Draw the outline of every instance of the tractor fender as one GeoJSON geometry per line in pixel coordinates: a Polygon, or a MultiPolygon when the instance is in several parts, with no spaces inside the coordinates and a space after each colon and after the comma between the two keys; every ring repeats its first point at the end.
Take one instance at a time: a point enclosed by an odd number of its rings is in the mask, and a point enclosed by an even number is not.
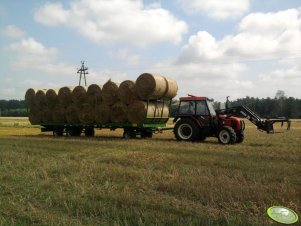
{"type": "Polygon", "coordinates": [[[179,119],[188,118],[194,121],[195,123],[196,121],[196,124],[200,127],[202,127],[202,125],[196,118],[191,115],[183,115],[181,116],[177,116],[173,119],[173,123],[177,123],[175,122],[179,119]]]}

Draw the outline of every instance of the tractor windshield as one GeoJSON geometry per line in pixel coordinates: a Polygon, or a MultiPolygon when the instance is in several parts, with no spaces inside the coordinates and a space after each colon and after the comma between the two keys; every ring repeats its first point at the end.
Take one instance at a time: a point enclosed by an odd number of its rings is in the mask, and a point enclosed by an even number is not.
{"type": "Polygon", "coordinates": [[[195,101],[181,101],[179,108],[179,109],[178,113],[181,114],[190,114],[194,115],[195,113],[195,101]]]}

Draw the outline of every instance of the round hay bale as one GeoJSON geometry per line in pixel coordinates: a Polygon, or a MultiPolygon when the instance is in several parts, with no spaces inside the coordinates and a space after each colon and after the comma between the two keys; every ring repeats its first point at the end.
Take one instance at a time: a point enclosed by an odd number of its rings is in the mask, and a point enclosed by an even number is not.
{"type": "Polygon", "coordinates": [[[115,104],[118,100],[118,84],[115,83],[110,80],[104,84],[102,91],[102,99],[104,103],[111,106],[111,105],[115,104]]]}
{"type": "Polygon", "coordinates": [[[42,123],[50,123],[54,122],[52,120],[52,110],[48,107],[44,107],[41,111],[41,119],[42,123]]]}
{"type": "Polygon", "coordinates": [[[127,105],[119,101],[120,102],[115,103],[111,108],[110,121],[116,123],[125,123],[127,120],[127,105]]]}
{"type": "Polygon", "coordinates": [[[80,110],[78,113],[79,119],[81,123],[90,124],[94,123],[95,115],[95,110],[92,105],[88,104],[89,103],[85,103],[81,105],[80,110]]]}
{"type": "Polygon", "coordinates": [[[75,105],[74,103],[70,105],[66,108],[66,114],[65,112],[66,117],[66,121],[70,124],[76,124],[80,122],[79,117],[79,113],[81,109],[75,105]]]}
{"type": "Polygon", "coordinates": [[[161,102],[149,102],[147,106],[147,102],[143,101],[137,101],[132,104],[128,106],[128,121],[132,123],[142,123],[145,119],[147,117],[151,118],[156,117],[154,118],[168,117],[169,115],[169,107],[165,104],[161,102]]]}
{"type": "Polygon", "coordinates": [[[27,107],[29,108],[36,103],[36,92],[39,90],[31,88],[27,90],[25,94],[25,102],[27,107]]]}
{"type": "Polygon", "coordinates": [[[95,122],[98,124],[104,124],[109,122],[110,118],[111,111],[111,107],[105,104],[100,104],[95,107],[95,122]]]}
{"type": "Polygon", "coordinates": [[[41,89],[37,91],[36,94],[36,99],[35,97],[37,105],[41,108],[45,107],[47,105],[46,96],[47,89],[41,89]]]}
{"type": "Polygon", "coordinates": [[[136,88],[135,82],[130,80],[124,80],[120,85],[118,89],[118,97],[121,101],[123,103],[127,105],[132,103],[137,100],[138,100],[136,88]]]}
{"type": "Polygon", "coordinates": [[[167,86],[166,93],[164,94],[164,98],[166,99],[170,99],[174,98],[177,94],[178,88],[177,82],[175,80],[168,78],[165,77],[166,82],[167,86]]]}
{"type": "Polygon", "coordinates": [[[155,99],[163,97],[166,92],[167,86],[166,79],[162,76],[160,75],[156,75],[148,73],[143,73],[137,78],[136,83],[137,94],[140,99],[143,100],[151,99],[155,99]]]}
{"type": "Polygon", "coordinates": [[[41,123],[41,119],[40,115],[39,115],[35,113],[30,112],[29,114],[29,118],[28,118],[31,124],[34,125],[39,125],[41,123]]]}
{"type": "Polygon", "coordinates": [[[102,90],[102,85],[94,84],[92,84],[88,87],[87,92],[87,102],[90,104],[95,106],[96,105],[100,104],[102,101],[102,96],[101,98],[102,90]]]}
{"type": "Polygon", "coordinates": [[[65,106],[59,104],[55,106],[53,110],[52,117],[52,121],[55,123],[65,123],[66,121],[66,110],[65,106]]]}
{"type": "Polygon", "coordinates": [[[46,100],[47,104],[49,107],[53,107],[59,103],[58,94],[58,89],[48,89],[46,93],[46,100]]]}
{"type": "Polygon", "coordinates": [[[72,94],[72,99],[73,103],[77,105],[78,106],[79,106],[87,102],[87,87],[85,86],[77,86],[73,89],[72,94]]]}
{"type": "Polygon", "coordinates": [[[68,86],[64,87],[63,87],[59,89],[58,95],[59,103],[64,106],[66,107],[70,105],[72,102],[72,92],[75,87],[73,86],[66,87],[68,86]]]}

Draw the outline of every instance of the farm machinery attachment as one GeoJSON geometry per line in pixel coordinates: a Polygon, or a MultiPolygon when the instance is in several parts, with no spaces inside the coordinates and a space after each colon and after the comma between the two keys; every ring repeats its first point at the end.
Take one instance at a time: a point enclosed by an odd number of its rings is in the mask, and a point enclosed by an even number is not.
{"type": "Polygon", "coordinates": [[[248,119],[249,120],[255,125],[256,125],[258,130],[267,132],[268,133],[274,133],[274,123],[281,123],[281,128],[286,121],[287,125],[287,130],[289,130],[291,125],[291,123],[290,119],[286,118],[267,119],[263,119],[258,115],[247,107],[243,105],[238,106],[234,107],[227,107],[228,104],[226,104],[226,109],[219,110],[218,113],[221,114],[225,114],[229,116],[231,115],[234,116],[241,116],[248,119]]]}

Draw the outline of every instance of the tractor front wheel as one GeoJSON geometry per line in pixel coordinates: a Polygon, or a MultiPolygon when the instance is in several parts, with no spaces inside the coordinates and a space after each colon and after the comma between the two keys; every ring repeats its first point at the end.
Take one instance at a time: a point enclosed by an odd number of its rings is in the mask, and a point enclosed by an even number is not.
{"type": "Polygon", "coordinates": [[[240,130],[242,131],[237,132],[236,135],[236,143],[242,143],[244,139],[244,131],[240,130]]]}
{"type": "Polygon", "coordinates": [[[219,143],[224,144],[234,144],[236,141],[236,134],[233,128],[232,128],[228,126],[223,126],[220,130],[218,134],[218,139],[219,143]]]}
{"type": "Polygon", "coordinates": [[[199,127],[196,122],[193,121],[193,120],[186,118],[182,118],[184,119],[180,119],[176,124],[174,128],[174,133],[177,140],[182,141],[195,141],[199,140],[200,136],[200,131],[199,127]]]}

